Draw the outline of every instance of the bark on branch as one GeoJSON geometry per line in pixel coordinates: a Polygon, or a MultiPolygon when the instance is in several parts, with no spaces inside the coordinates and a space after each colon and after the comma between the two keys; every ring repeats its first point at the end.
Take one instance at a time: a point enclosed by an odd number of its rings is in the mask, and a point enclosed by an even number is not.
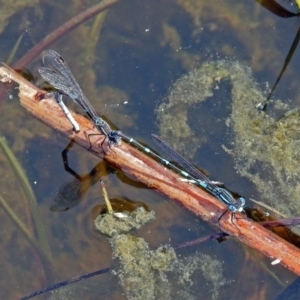
{"type": "Polygon", "coordinates": [[[75,113],[71,113],[80,126],[81,130],[79,133],[74,133],[71,125],[59,107],[54,99],[39,100],[44,92],[33,85],[7,66],[0,67],[0,80],[3,82],[13,81],[19,84],[19,95],[21,104],[29,113],[86,149],[91,151],[96,155],[104,159],[130,176],[165,195],[186,208],[203,219],[219,227],[225,232],[237,238],[242,242],[266,255],[272,261],[278,260],[284,266],[300,276],[300,250],[253,221],[240,214],[236,213],[233,218],[229,211],[218,221],[219,217],[223,214],[226,209],[225,205],[201,189],[191,184],[180,181],[178,175],[167,169],[163,165],[137,150],[124,142],[119,146],[115,146],[110,149],[104,136],[98,135],[99,133],[90,121],[83,117],[75,113]],[[96,134],[90,141],[86,138],[88,134],[96,134]],[[103,142],[103,150],[99,145],[103,142]]]}

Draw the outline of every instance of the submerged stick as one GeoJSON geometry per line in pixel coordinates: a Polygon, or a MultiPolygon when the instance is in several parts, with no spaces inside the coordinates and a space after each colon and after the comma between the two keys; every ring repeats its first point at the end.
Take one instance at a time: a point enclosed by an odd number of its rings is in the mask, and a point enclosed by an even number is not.
{"type": "Polygon", "coordinates": [[[20,69],[26,66],[38,56],[41,52],[47,48],[57,40],[63,36],[67,33],[75,28],[82,23],[86,21],[92,17],[109,8],[122,0],[104,0],[87,9],[81,13],[73,17],[69,20],[60,26],[45,37],[32,48],[19,60],[12,65],[16,69],[20,69]]]}
{"type": "Polygon", "coordinates": [[[73,116],[80,126],[81,130],[79,133],[74,133],[72,126],[58,106],[54,99],[39,100],[46,93],[39,89],[8,67],[0,67],[0,80],[4,82],[13,81],[19,84],[20,93],[19,94],[21,104],[29,113],[86,149],[92,152],[97,156],[105,159],[107,162],[120,169],[128,175],[138,180],[151,188],[156,190],[170,198],[203,219],[220,228],[225,232],[235,237],[244,243],[269,257],[273,263],[280,263],[287,268],[300,276],[300,250],[253,221],[238,213],[233,216],[228,211],[219,221],[219,218],[227,208],[224,204],[201,189],[195,186],[179,180],[179,175],[167,169],[161,164],[127,144],[123,142],[118,146],[109,147],[107,139],[96,130],[91,122],[82,116],[72,113],[73,116]],[[91,134],[96,134],[89,140],[86,136],[91,134]]]}

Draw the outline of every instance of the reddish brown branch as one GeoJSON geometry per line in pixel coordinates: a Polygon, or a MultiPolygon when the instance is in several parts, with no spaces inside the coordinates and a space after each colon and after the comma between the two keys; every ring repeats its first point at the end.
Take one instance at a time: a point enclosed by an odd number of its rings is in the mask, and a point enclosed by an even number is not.
{"type": "Polygon", "coordinates": [[[49,34],[39,42],[28,52],[19,60],[13,64],[13,69],[20,69],[26,66],[40,54],[44,50],[57,40],[76,27],[90,18],[103,11],[109,8],[113,5],[121,1],[122,0],[104,0],[99,3],[86,10],[72,18],[68,21],[49,34]]]}
{"type": "MultiPolygon", "coordinates": [[[[131,176],[172,199],[203,219],[217,226],[220,226],[223,231],[235,237],[249,246],[259,251],[269,257],[272,261],[276,259],[285,267],[299,275],[300,275],[300,250],[261,226],[239,214],[235,214],[233,219],[234,225],[231,221],[233,216],[227,212],[218,224],[218,218],[226,209],[225,205],[201,189],[187,183],[178,180],[178,175],[174,173],[144,154],[124,142],[120,146],[109,149],[106,141],[104,141],[104,147],[107,153],[104,158],[107,162],[124,171],[126,174],[131,176]]],[[[72,131],[72,126],[66,118],[54,100],[49,99],[39,101],[39,95],[44,92],[40,90],[28,82],[17,73],[7,67],[0,67],[0,78],[3,82],[12,80],[18,83],[20,87],[20,95],[21,105],[25,107],[28,112],[45,123],[58,131],[65,136],[73,140],[87,150],[90,148],[90,144],[85,135],[92,133],[99,134],[91,122],[79,115],[73,113],[75,120],[79,123],[81,130],[78,134],[72,131]]],[[[91,141],[92,145],[91,151],[96,155],[100,157],[104,156],[102,149],[99,145],[105,138],[99,135],[91,141]]]]}

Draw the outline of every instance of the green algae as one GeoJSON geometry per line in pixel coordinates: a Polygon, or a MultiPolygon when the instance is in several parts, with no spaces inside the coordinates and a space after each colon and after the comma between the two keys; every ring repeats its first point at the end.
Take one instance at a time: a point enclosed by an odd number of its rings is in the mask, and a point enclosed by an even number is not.
{"type": "Polygon", "coordinates": [[[287,111],[282,118],[276,120],[265,113],[256,108],[257,104],[265,101],[266,97],[252,77],[251,70],[236,62],[221,60],[214,62],[207,62],[200,68],[179,79],[174,85],[166,101],[160,105],[157,111],[161,136],[169,142],[176,148],[193,155],[201,145],[202,138],[188,124],[188,108],[205,101],[213,95],[215,90],[219,88],[218,83],[222,80],[229,81],[232,87],[230,95],[224,91],[224,98],[231,97],[231,113],[226,123],[232,131],[227,137],[232,147],[231,149],[226,149],[223,145],[223,149],[232,155],[234,159],[235,167],[239,173],[252,181],[261,194],[261,198],[264,199],[278,210],[289,216],[296,214],[300,211],[300,173],[297,163],[300,157],[299,147],[300,143],[300,121],[299,110],[279,100],[273,100],[275,110],[279,112],[287,111]]]}
{"type": "Polygon", "coordinates": [[[143,238],[127,233],[132,229],[139,228],[146,223],[153,220],[156,217],[153,211],[148,212],[142,207],[138,207],[134,212],[123,212],[122,215],[106,214],[98,216],[95,221],[95,226],[97,230],[106,235],[110,236],[110,242],[113,252],[113,260],[115,267],[112,272],[117,275],[120,283],[128,299],[140,300],[171,299],[197,299],[197,292],[195,292],[199,276],[203,277],[207,286],[212,299],[217,299],[220,287],[226,283],[223,277],[222,263],[206,255],[197,252],[190,256],[185,258],[179,259],[176,254],[174,249],[168,245],[164,245],[152,251],[149,245],[143,238]]]}

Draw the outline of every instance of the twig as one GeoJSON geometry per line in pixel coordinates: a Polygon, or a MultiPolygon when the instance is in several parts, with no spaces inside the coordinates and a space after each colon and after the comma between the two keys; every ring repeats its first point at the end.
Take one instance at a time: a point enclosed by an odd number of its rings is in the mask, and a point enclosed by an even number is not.
{"type": "Polygon", "coordinates": [[[104,0],[99,3],[86,10],[72,18],[68,21],[49,34],[32,48],[19,60],[11,66],[15,69],[20,69],[28,65],[32,61],[44,50],[57,40],[63,36],[68,32],[72,30],[79,25],[97,14],[109,8],[122,0],[104,0]]]}
{"type": "Polygon", "coordinates": [[[116,146],[110,149],[107,143],[107,139],[96,130],[91,122],[82,116],[72,113],[75,119],[80,125],[81,131],[78,133],[74,133],[71,125],[62,112],[54,99],[50,99],[39,101],[41,93],[45,93],[28,82],[17,73],[11,69],[5,66],[0,68],[0,80],[4,82],[12,80],[16,82],[20,85],[20,91],[19,96],[22,104],[27,110],[31,114],[86,149],[89,150],[99,157],[105,156],[106,161],[125,172],[128,175],[135,178],[141,182],[167,196],[203,219],[221,228],[221,230],[235,237],[244,243],[269,257],[272,261],[276,260],[284,266],[300,276],[300,250],[286,241],[277,236],[260,225],[242,215],[237,213],[233,216],[228,211],[219,221],[219,217],[223,214],[226,209],[225,205],[201,189],[193,185],[178,180],[178,175],[167,169],[162,165],[124,142],[120,146],[116,146]],[[98,136],[89,141],[86,134],[93,134],[98,136]],[[99,146],[103,143],[103,147],[99,146]]]}
{"type": "Polygon", "coordinates": [[[101,179],[100,181],[101,187],[103,196],[105,200],[106,205],[108,213],[111,214],[115,213],[114,212],[112,206],[108,197],[108,195],[103,181],[101,179]]]}
{"type": "Polygon", "coordinates": [[[300,217],[293,217],[295,218],[290,218],[282,219],[271,221],[266,221],[260,222],[260,226],[261,225],[267,228],[279,227],[286,226],[292,226],[299,225],[300,223],[300,217]]]}
{"type": "Polygon", "coordinates": [[[287,218],[287,216],[286,216],[274,208],[260,201],[256,200],[252,198],[250,198],[248,199],[255,203],[263,207],[276,214],[282,217],[287,218]]]}
{"type": "Polygon", "coordinates": [[[58,283],[30,294],[23,297],[19,300],[26,300],[50,291],[55,290],[64,286],[83,280],[99,275],[106,273],[110,271],[110,268],[106,268],[94,272],[82,275],[63,282],[58,283]]]}

